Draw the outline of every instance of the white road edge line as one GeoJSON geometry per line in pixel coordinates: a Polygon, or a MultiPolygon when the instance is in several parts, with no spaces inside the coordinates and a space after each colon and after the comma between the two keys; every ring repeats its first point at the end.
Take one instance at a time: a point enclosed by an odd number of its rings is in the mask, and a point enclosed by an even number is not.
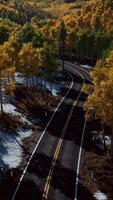
{"type": "MultiPolygon", "coordinates": [[[[76,178],[75,193],[75,199],[73,200],[77,200],[78,198],[77,199],[78,193],[78,188],[79,178],[80,166],[82,151],[83,144],[85,132],[86,127],[87,119],[85,119],[84,125],[82,133],[82,137],[80,146],[79,150],[78,161],[77,165],[76,178]]],[[[89,75],[87,71],[84,70],[86,69],[83,69],[79,68],[88,74],[89,75]]],[[[84,82],[84,80],[82,76],[81,77],[83,80],[83,84],[84,82]]],[[[66,67],[71,68],[69,66],[66,67]]],[[[72,70],[77,71],[75,69],[72,70]]],[[[77,66],[75,65],[74,65],[75,67],[77,66]]]]}
{"type": "Polygon", "coordinates": [[[84,72],[89,75],[89,72],[83,68],[81,67],[83,66],[78,67],[80,66],[77,66],[77,64],[72,63],[65,61],[65,63],[70,64],[73,66],[74,66],[79,69],[83,71],[84,72]]]}
{"type": "MultiPolygon", "coordinates": [[[[16,189],[12,198],[12,200],[14,200],[18,191],[20,186],[25,174],[32,159],[32,158],[34,155],[42,139],[45,134],[46,131],[54,116],[62,103],[72,88],[74,83],[73,80],[73,79],[72,75],[68,72],[70,75],[72,79],[72,82],[70,87],[66,94],[62,99],[55,110],[55,111],[52,116],[47,125],[40,138],[37,143],[27,164],[20,179],[16,189]]],[[[80,168],[80,164],[82,149],[83,142],[86,125],[86,121],[84,124],[85,125],[84,128],[82,136],[81,144],[79,152],[79,155],[77,167],[77,175],[78,173],[76,180],[76,184],[75,199],[73,200],[77,200],[78,184],[79,179],[78,178],[80,168]]],[[[66,66],[72,70],[77,72],[81,77],[83,81],[84,84],[84,79],[79,72],[72,68],[68,66],[66,66]]],[[[79,68],[84,71],[89,75],[87,71],[83,69],[79,68]]],[[[67,64],[73,64],[71,63],[67,62],[69,63],[67,64]]],[[[74,66],[78,68],[75,64],[74,66]]]]}
{"type": "Polygon", "coordinates": [[[84,125],[83,129],[81,142],[79,150],[79,153],[77,167],[76,177],[76,181],[75,194],[75,199],[73,200],[77,200],[78,198],[77,199],[78,193],[78,187],[79,179],[80,165],[81,160],[82,150],[84,138],[86,126],[87,120],[85,119],[84,125]]]}
{"type": "Polygon", "coordinates": [[[13,200],[14,200],[18,191],[22,181],[26,172],[33,157],[36,151],[36,150],[38,147],[41,141],[44,136],[46,131],[52,120],[54,116],[58,110],[60,106],[65,99],[68,94],[72,88],[74,83],[74,80],[71,74],[68,72],[71,77],[71,79],[72,81],[68,91],[67,92],[58,105],[49,121],[44,130],[42,133],[42,134],[35,147],[30,157],[24,170],[17,186],[15,191],[14,192],[12,199],[13,200]]]}
{"type": "MultiPolygon", "coordinates": [[[[61,138],[62,140],[64,138],[66,131],[70,121],[71,117],[73,113],[73,111],[78,102],[79,99],[82,92],[80,88],[80,91],[76,99],[76,101],[75,99],[72,105],[72,107],[70,111],[67,119],[64,127],[62,131],[61,138]]],[[[84,76],[79,72],[75,69],[72,68],[65,64],[65,66],[69,69],[73,70],[74,71],[78,74],[79,74],[79,75],[82,79],[84,84],[84,76]]],[[[52,176],[54,169],[53,167],[53,169],[48,176],[48,177],[52,176]]],[[[47,192],[49,191],[46,190],[47,191],[46,194],[46,199],[48,197],[48,193],[47,192]]],[[[50,180],[49,178],[49,182],[50,184],[50,180]]],[[[49,188],[47,187],[46,187],[47,189],[49,188]]],[[[56,163],[55,161],[54,164],[56,163]]],[[[45,190],[45,188],[43,189],[45,190]]]]}
{"type": "MultiPolygon", "coordinates": [[[[75,193],[75,199],[73,200],[77,200],[78,198],[78,188],[79,178],[80,166],[82,151],[83,144],[85,132],[87,120],[86,118],[85,120],[83,129],[81,142],[79,150],[78,160],[77,167],[76,178],[75,193]]],[[[89,73],[84,69],[78,67],[74,64],[71,64],[77,68],[81,69],[83,71],[89,75],[89,73]]]]}

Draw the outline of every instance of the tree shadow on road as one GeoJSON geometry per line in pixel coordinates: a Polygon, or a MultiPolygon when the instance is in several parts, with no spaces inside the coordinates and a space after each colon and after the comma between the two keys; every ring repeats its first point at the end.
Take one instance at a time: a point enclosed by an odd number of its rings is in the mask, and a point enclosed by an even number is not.
{"type": "MultiPolygon", "coordinates": [[[[50,157],[44,154],[40,154],[36,153],[34,158],[33,158],[31,163],[24,178],[17,194],[16,200],[26,200],[24,199],[31,200],[41,200],[42,198],[44,188],[47,178],[52,160],[52,157],[50,157]]],[[[61,199],[68,199],[73,200],[75,196],[75,190],[76,176],[76,172],[63,166],[59,161],[56,161],[56,165],[55,168],[51,182],[50,192],[48,196],[48,199],[51,200],[56,199],[60,200],[61,199]],[[60,199],[54,196],[56,189],[59,194],[60,198],[60,199]],[[60,196],[61,193],[61,197],[60,197],[60,196]]],[[[82,200],[95,200],[87,189],[80,185],[79,189],[80,197],[85,197],[80,199],[82,200]]]]}

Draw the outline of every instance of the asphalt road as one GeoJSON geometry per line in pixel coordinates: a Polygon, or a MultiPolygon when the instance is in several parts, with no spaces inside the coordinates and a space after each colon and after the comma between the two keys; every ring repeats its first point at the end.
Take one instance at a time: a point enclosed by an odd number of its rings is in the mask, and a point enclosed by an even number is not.
{"type": "MultiPolygon", "coordinates": [[[[79,182],[76,186],[77,174],[78,161],[80,150],[81,140],[83,132],[84,124],[84,120],[85,122],[84,116],[83,105],[86,98],[85,94],[81,92],[81,87],[84,82],[89,82],[90,80],[89,74],[86,70],[82,70],[81,67],[76,67],[75,65],[65,62],[65,69],[70,73],[73,80],[70,90],[68,92],[66,97],[61,104],[52,119],[45,132],[43,137],[41,138],[40,143],[35,150],[34,154],[27,167],[24,174],[21,178],[20,182],[16,189],[12,200],[47,200],[45,199],[54,200],[74,200],[76,195],[75,193],[77,185],[77,191],[77,196],[80,196],[79,191],[79,182]]],[[[81,171],[81,165],[80,166],[80,173],[81,171]]],[[[80,182],[80,177],[78,177],[78,178],[80,182]]]]}

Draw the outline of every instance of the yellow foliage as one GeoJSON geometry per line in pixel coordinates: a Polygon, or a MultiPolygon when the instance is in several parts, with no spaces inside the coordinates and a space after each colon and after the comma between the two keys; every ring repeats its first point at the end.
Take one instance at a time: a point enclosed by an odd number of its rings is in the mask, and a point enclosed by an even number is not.
{"type": "Polygon", "coordinates": [[[89,27],[93,30],[101,29],[108,32],[113,31],[113,7],[108,4],[107,6],[107,0],[106,1],[100,0],[90,0],[82,7],[77,17],[77,21],[78,27],[82,29],[85,28],[89,27]]]}
{"type": "Polygon", "coordinates": [[[87,110],[90,108],[94,108],[93,109],[97,115],[102,121],[111,126],[112,126],[113,122],[113,61],[113,52],[112,50],[108,58],[103,63],[102,61],[98,62],[96,67],[92,73],[91,72],[91,77],[93,81],[94,86],[94,90],[93,94],[90,94],[84,106],[84,109],[87,110]],[[102,66],[103,64],[103,68],[102,66]]]}
{"type": "Polygon", "coordinates": [[[64,3],[64,1],[57,3],[52,2],[54,3],[51,3],[51,6],[49,2],[49,6],[45,7],[43,10],[52,14],[56,16],[60,16],[60,17],[65,15],[68,14],[75,14],[75,12],[83,6],[84,2],[78,2],[68,3],[64,3]]]}
{"type": "Polygon", "coordinates": [[[9,42],[10,41],[6,42],[2,45],[0,45],[0,70],[4,70],[4,69],[9,67],[13,65],[14,61],[13,57],[14,57],[15,50],[11,43],[9,42]]]}
{"type": "Polygon", "coordinates": [[[33,48],[31,43],[25,43],[21,49],[18,55],[19,59],[19,65],[17,70],[22,72],[29,76],[30,75],[32,75],[34,73],[38,73],[41,61],[41,53],[42,49],[41,48],[39,49],[33,48]]]}

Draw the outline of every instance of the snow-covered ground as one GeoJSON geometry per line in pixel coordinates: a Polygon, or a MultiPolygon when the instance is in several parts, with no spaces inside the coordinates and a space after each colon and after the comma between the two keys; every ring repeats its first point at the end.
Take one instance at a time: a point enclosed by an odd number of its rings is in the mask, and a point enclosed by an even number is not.
{"type": "MultiPolygon", "coordinates": [[[[65,86],[64,85],[63,83],[57,84],[59,83],[55,83],[42,79],[39,77],[34,76],[34,77],[26,79],[24,78],[26,77],[22,76],[23,75],[17,72],[16,74],[15,72],[15,77],[16,83],[18,83],[23,84],[29,86],[33,86],[31,85],[37,86],[37,85],[43,88],[44,89],[46,89],[52,92],[53,95],[55,96],[59,95],[57,94],[60,93],[61,89],[65,86]]],[[[62,74],[60,73],[56,75],[58,76],[56,77],[62,77],[62,74]]]]}
{"type": "MultiPolygon", "coordinates": [[[[5,132],[0,131],[0,168],[3,167],[7,170],[9,168],[14,168],[18,167],[22,159],[22,141],[23,139],[28,137],[32,134],[32,130],[30,129],[22,129],[17,132],[17,134],[14,133],[10,134],[9,134],[5,132]]],[[[4,110],[6,113],[10,113],[14,115],[19,116],[20,120],[24,121],[22,122],[27,122],[30,126],[31,124],[32,123],[28,121],[25,116],[24,116],[20,113],[16,111],[16,107],[14,105],[10,104],[4,104],[3,106],[4,110]]]]}
{"type": "Polygon", "coordinates": [[[96,191],[98,192],[94,193],[94,197],[98,200],[107,200],[108,199],[106,195],[100,191],[96,191]]]}
{"type": "MultiPolygon", "coordinates": [[[[88,69],[92,68],[92,66],[85,64],[84,65],[80,64],[81,67],[88,69]]],[[[74,63],[79,65],[79,63],[78,62],[74,62],[74,63]]]]}
{"type": "MultiPolygon", "coordinates": [[[[102,135],[97,135],[94,139],[97,144],[104,144],[104,140],[102,135]]],[[[107,146],[110,146],[111,144],[111,136],[104,135],[106,136],[104,136],[105,138],[105,142],[107,146]]]]}
{"type": "Polygon", "coordinates": [[[22,159],[22,141],[23,139],[28,137],[32,134],[32,130],[22,130],[20,131],[16,134],[9,134],[2,132],[0,132],[0,144],[1,142],[0,147],[0,167],[2,167],[6,169],[6,170],[9,169],[18,167],[22,159]]]}
{"type": "MultiPolygon", "coordinates": [[[[107,146],[110,146],[111,144],[111,138],[112,140],[111,136],[105,136],[105,141],[107,146]]],[[[104,143],[104,140],[102,140],[102,143],[104,143]]]]}
{"type": "Polygon", "coordinates": [[[21,121],[26,122],[30,125],[31,125],[31,122],[27,120],[27,119],[24,115],[19,112],[16,111],[16,107],[13,105],[9,103],[5,104],[3,104],[3,106],[4,112],[9,113],[13,115],[15,115],[19,117],[21,121]]]}
{"type": "Polygon", "coordinates": [[[89,69],[93,66],[85,65],[81,65],[81,67],[89,69]]]}
{"type": "MultiPolygon", "coordinates": [[[[0,149],[0,167],[4,167],[6,169],[10,168],[14,168],[18,167],[22,159],[22,140],[27,137],[28,137],[32,134],[32,130],[28,129],[30,130],[21,130],[16,134],[10,134],[0,131],[0,144],[1,142],[0,149]]],[[[19,73],[15,73],[15,78],[17,83],[20,83],[26,85],[27,83],[29,87],[30,86],[35,85],[35,86],[40,85],[40,87],[45,88],[52,91],[52,94],[56,96],[60,91],[63,86],[64,88],[64,85],[62,84],[58,84],[52,83],[48,81],[45,82],[45,80],[38,77],[28,78],[27,81],[23,75],[19,73]]],[[[24,115],[19,112],[16,111],[16,107],[13,105],[9,103],[4,103],[3,106],[4,111],[7,113],[18,116],[21,121],[24,122],[28,123],[30,125],[33,123],[27,119],[24,115]]],[[[61,75],[62,74],[58,75],[61,76],[61,75]]]]}
{"type": "MultiPolygon", "coordinates": [[[[15,168],[19,166],[22,159],[22,141],[23,139],[28,137],[32,134],[32,130],[31,129],[27,130],[24,129],[17,132],[17,134],[11,133],[13,134],[9,134],[5,132],[0,131],[0,168],[2,167],[7,170],[7,169],[11,168],[15,168]]],[[[19,73],[15,73],[15,78],[17,83],[20,83],[25,85],[28,84],[28,86],[32,86],[33,85],[37,86],[38,83],[41,87],[45,87],[45,81],[43,80],[38,77],[28,78],[27,80],[19,73]]],[[[20,120],[29,124],[30,125],[33,123],[27,119],[24,115],[19,112],[16,111],[16,107],[13,105],[9,103],[4,103],[3,106],[4,111],[7,113],[18,116],[20,120]]],[[[60,91],[63,86],[64,88],[64,85],[63,84],[59,84],[51,83],[48,81],[46,81],[46,89],[51,90],[52,90],[52,94],[56,96],[60,91]]]]}
{"type": "MultiPolygon", "coordinates": [[[[1,142],[0,149],[0,167],[4,167],[6,169],[10,168],[14,168],[18,167],[22,159],[22,139],[23,139],[30,136],[32,134],[32,130],[21,130],[16,134],[8,134],[0,131],[0,144],[1,142]]],[[[15,78],[17,83],[20,83],[25,85],[28,84],[28,86],[32,86],[33,85],[37,86],[38,83],[41,87],[47,87],[45,88],[49,90],[52,90],[52,94],[56,96],[64,85],[63,84],[59,84],[51,83],[48,81],[46,81],[46,86],[45,85],[45,81],[41,79],[38,77],[28,78],[27,80],[19,73],[15,73],[15,78]]],[[[33,123],[27,119],[24,115],[19,112],[16,111],[16,107],[13,105],[9,103],[4,103],[3,106],[4,111],[7,113],[18,116],[20,120],[29,124],[30,125],[33,123]]]]}

